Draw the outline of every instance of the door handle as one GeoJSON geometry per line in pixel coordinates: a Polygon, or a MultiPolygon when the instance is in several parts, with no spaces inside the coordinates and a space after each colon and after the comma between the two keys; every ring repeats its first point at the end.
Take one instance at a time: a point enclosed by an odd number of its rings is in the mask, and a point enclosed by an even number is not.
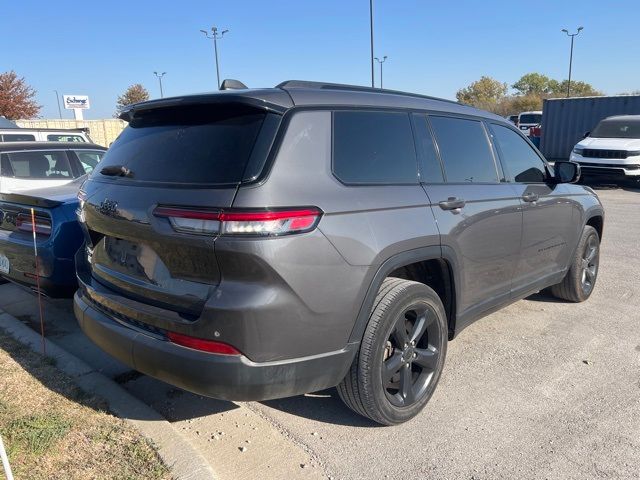
{"type": "Polygon", "coordinates": [[[529,203],[538,201],[539,197],[539,195],[535,193],[531,192],[529,192],[522,195],[522,200],[529,203]]]}
{"type": "Polygon", "coordinates": [[[439,204],[440,208],[444,210],[452,210],[459,209],[464,207],[466,203],[464,199],[454,197],[450,197],[444,201],[440,201],[439,204]]]}

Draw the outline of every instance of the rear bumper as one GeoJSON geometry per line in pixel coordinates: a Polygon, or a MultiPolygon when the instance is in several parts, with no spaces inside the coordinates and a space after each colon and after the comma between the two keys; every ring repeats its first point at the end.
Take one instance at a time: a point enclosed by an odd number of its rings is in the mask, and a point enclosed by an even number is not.
{"type": "MultiPolygon", "coordinates": [[[[48,296],[55,297],[71,297],[78,286],[75,274],[75,268],[73,259],[56,257],[50,248],[38,247],[38,257],[41,291],[48,296]]],[[[36,271],[33,244],[12,241],[3,231],[0,235],[0,253],[7,257],[10,263],[9,273],[0,274],[6,279],[29,288],[35,289],[37,284],[35,276],[36,271]]]]}
{"type": "Polygon", "coordinates": [[[342,350],[301,358],[260,363],[253,362],[243,355],[232,356],[207,353],[180,346],[167,341],[161,333],[146,332],[104,314],[86,297],[81,288],[74,297],[74,311],[81,328],[88,337],[102,349],[125,364],[145,374],[194,393],[223,400],[252,401],[287,397],[320,390],[337,385],[347,373],[357,350],[357,344],[349,344],[342,350]]]}

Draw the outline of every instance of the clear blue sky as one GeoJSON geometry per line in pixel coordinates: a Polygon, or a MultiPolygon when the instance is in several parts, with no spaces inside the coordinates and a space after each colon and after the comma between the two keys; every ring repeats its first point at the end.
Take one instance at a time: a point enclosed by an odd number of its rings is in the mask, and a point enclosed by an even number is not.
{"type": "MultiPolygon", "coordinates": [[[[216,87],[213,47],[198,30],[214,25],[231,30],[220,45],[221,77],[237,78],[251,87],[272,86],[286,79],[307,79],[359,84],[370,83],[368,0],[325,0],[151,1],[143,0],[61,1],[6,1],[0,9],[0,71],[14,70],[37,89],[42,118],[57,118],[54,89],[66,94],[89,94],[92,106],[84,118],[111,118],[117,96],[133,83],[143,83],[154,98],[160,94],[153,70],[168,72],[164,78],[165,96],[209,91],[216,87]]],[[[526,72],[536,71],[561,80],[567,76],[569,40],[560,30],[585,26],[576,41],[573,78],[589,82],[609,95],[640,89],[640,41],[637,37],[640,1],[565,0],[497,1],[374,0],[376,54],[390,56],[385,65],[384,87],[453,98],[456,91],[485,74],[511,84],[526,72]]],[[[72,112],[63,110],[63,117],[72,118],[72,112]]]]}

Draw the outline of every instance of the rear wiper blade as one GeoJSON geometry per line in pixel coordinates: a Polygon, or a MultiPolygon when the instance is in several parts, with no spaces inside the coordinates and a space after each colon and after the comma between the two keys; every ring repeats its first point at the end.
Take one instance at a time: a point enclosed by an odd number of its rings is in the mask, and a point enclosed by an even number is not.
{"type": "Polygon", "coordinates": [[[122,165],[110,165],[112,166],[107,166],[101,169],[100,172],[103,175],[110,176],[133,177],[133,172],[129,169],[122,165]]]}

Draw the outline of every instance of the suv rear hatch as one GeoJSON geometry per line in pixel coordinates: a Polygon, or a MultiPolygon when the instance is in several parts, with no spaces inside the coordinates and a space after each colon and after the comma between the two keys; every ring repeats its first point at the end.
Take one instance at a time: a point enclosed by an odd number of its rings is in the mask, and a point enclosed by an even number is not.
{"type": "Polygon", "coordinates": [[[82,209],[80,216],[86,236],[88,258],[92,278],[115,293],[136,301],[176,312],[185,320],[196,319],[221,279],[215,255],[216,222],[205,218],[231,206],[240,182],[255,179],[262,170],[282,116],[264,107],[232,102],[170,105],[136,110],[129,113],[130,124],[116,140],[81,191],[82,209]],[[157,214],[158,209],[205,212],[203,218],[169,218],[157,214]]]}

